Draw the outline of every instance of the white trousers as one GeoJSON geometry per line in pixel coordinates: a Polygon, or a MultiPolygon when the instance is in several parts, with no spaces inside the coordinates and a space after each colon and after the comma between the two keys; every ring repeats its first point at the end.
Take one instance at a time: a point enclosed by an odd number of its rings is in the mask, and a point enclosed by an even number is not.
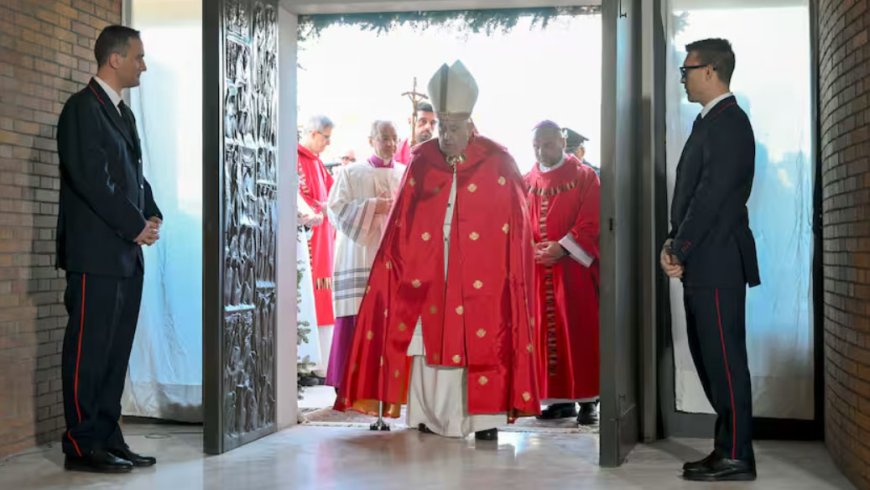
{"type": "Polygon", "coordinates": [[[467,377],[465,368],[433,367],[426,364],[422,335],[422,327],[419,320],[407,353],[413,357],[407,408],[407,423],[409,427],[416,428],[422,423],[430,430],[439,435],[449,437],[465,437],[475,432],[496,428],[507,423],[507,414],[469,415],[467,411],[467,377]]]}

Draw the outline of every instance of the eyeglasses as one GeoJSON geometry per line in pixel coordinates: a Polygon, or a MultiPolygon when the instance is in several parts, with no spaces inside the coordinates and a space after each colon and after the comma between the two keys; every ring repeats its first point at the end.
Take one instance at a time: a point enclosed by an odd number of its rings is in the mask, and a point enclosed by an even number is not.
{"type": "Polygon", "coordinates": [[[689,70],[704,68],[708,66],[710,66],[710,64],[703,64],[699,65],[688,65],[679,67],[679,68],[681,75],[681,80],[685,80],[689,70]]]}

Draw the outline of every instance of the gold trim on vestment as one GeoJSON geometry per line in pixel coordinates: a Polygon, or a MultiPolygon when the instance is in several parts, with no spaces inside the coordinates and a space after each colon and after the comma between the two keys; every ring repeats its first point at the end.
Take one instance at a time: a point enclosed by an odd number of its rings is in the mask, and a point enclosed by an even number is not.
{"type": "MultiPolygon", "coordinates": [[[[378,416],[379,400],[356,400],[351,406],[347,407],[348,409],[372,416],[378,416]]],[[[402,404],[390,403],[384,403],[383,408],[383,417],[394,418],[399,418],[401,414],[401,410],[402,404]]]]}
{"type": "Polygon", "coordinates": [[[536,187],[530,188],[528,192],[531,194],[535,194],[541,196],[551,197],[561,193],[566,192],[575,188],[579,185],[579,179],[574,179],[576,180],[570,182],[553,187],[545,188],[540,188],[536,187]]]}

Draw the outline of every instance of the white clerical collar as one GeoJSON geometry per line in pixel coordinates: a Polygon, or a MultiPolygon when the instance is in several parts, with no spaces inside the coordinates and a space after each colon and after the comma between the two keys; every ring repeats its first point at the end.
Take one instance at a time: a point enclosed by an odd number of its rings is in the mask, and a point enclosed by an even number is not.
{"type": "Polygon", "coordinates": [[[564,164],[566,159],[564,154],[563,153],[562,159],[556,164],[550,167],[547,167],[543,165],[538,165],[541,172],[542,173],[547,173],[555,170],[559,168],[564,164]]]}
{"type": "Polygon", "coordinates": [[[106,82],[99,77],[94,75],[94,78],[100,85],[107,94],[114,105],[120,114],[121,112],[117,105],[122,101],[122,96],[118,93],[106,82]]]}
{"type": "Polygon", "coordinates": [[[727,92],[717,97],[704,106],[701,113],[701,118],[704,118],[718,103],[727,98],[733,96],[732,92],[727,92]]]}

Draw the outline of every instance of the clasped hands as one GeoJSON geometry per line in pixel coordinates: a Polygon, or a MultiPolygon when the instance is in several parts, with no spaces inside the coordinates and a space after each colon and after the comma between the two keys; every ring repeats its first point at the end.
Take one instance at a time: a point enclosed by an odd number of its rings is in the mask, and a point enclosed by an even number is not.
{"type": "Polygon", "coordinates": [[[311,214],[303,212],[297,213],[297,218],[298,224],[302,226],[313,227],[319,226],[323,223],[324,219],[324,215],[321,213],[317,213],[311,214]]]}
{"type": "Polygon", "coordinates": [[[684,267],[674,255],[670,251],[670,245],[672,240],[668,239],[664,244],[660,253],[660,265],[667,276],[673,278],[682,278],[684,271],[684,267]]]}
{"type": "Polygon", "coordinates": [[[568,255],[568,253],[557,241],[543,241],[545,242],[540,242],[535,245],[535,252],[534,259],[537,264],[548,266],[554,265],[560,260],[568,255]]]}
{"type": "Polygon", "coordinates": [[[162,224],[162,220],[155,216],[150,218],[146,221],[146,225],[134,241],[138,245],[152,245],[158,241],[160,237],[159,231],[162,224]]]}
{"type": "Polygon", "coordinates": [[[384,191],[379,194],[375,199],[375,214],[387,214],[390,212],[393,202],[391,195],[388,191],[384,191]]]}

